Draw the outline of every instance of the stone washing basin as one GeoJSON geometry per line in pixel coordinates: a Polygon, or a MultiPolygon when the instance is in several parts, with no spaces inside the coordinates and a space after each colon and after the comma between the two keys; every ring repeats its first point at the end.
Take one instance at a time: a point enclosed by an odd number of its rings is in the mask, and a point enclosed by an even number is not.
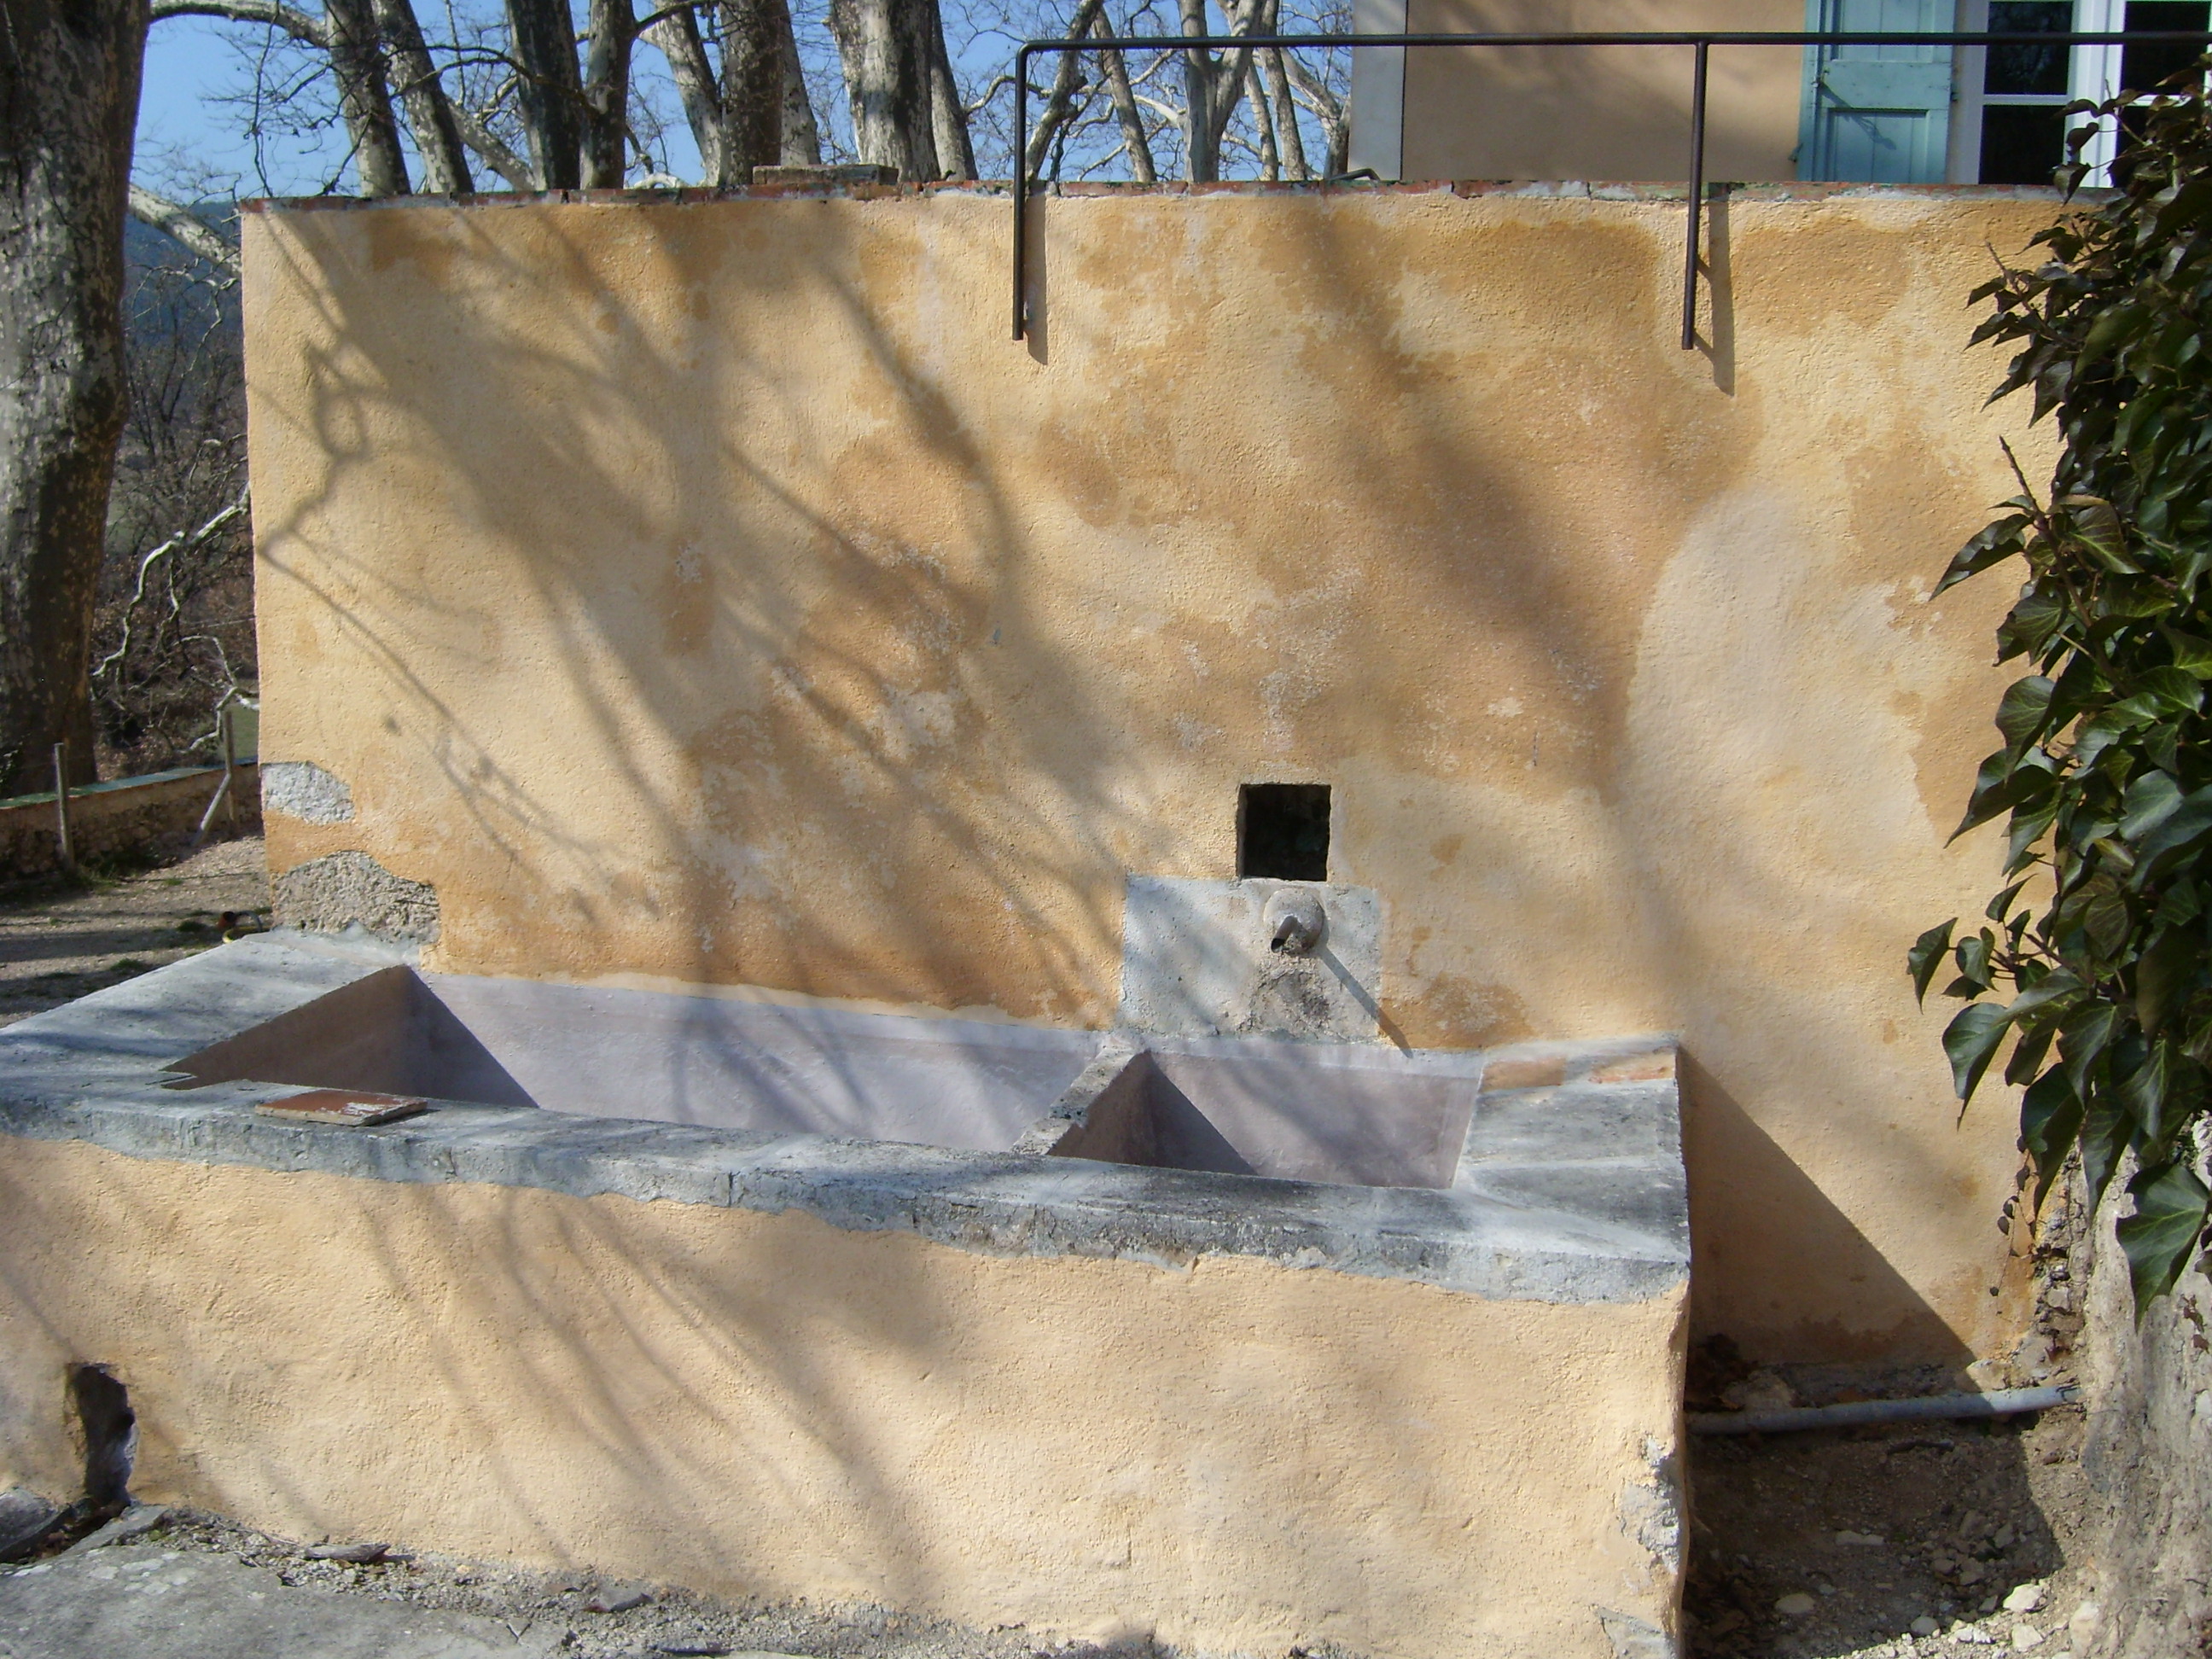
{"type": "MultiPolygon", "coordinates": [[[[436,974],[392,963],[167,1063],[179,1088],[238,1082],[362,1091],[726,1130],[818,1135],[1349,1186],[1448,1188],[1482,1164],[1503,1121],[1501,1103],[1479,1114],[1486,1056],[1469,1052],[1405,1051],[1378,1043],[1319,1043],[1255,1037],[1175,1038],[877,1013],[735,997],[436,974]]],[[[1537,1153],[1585,1163],[1593,1150],[1663,1158],[1670,1152],[1660,1119],[1601,1123],[1547,1098],[1548,1130],[1537,1153]]]]}

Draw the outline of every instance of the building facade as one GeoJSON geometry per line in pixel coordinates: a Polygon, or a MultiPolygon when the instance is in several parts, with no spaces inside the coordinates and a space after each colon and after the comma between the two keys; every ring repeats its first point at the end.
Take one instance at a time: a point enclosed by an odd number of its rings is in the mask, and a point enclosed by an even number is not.
{"type": "MultiPolygon", "coordinates": [[[[2191,61],[2190,47],[2150,40],[2121,46],[1717,47],[1712,53],[1708,110],[1708,177],[1750,182],[1828,180],[1908,184],[2047,184],[2065,155],[2068,102],[2153,87],[2191,61]]],[[[1682,179],[1688,168],[1692,52],[1683,46],[1468,47],[1365,50],[1355,54],[1352,164],[1385,179],[1569,179],[1652,181],[1682,179]]],[[[1727,31],[2139,33],[2205,28],[2212,7],[2199,0],[1358,0],[1355,25],[1360,33],[1727,31]]],[[[2085,152],[2093,165],[2109,163],[2118,137],[2105,131],[2085,152]]]]}

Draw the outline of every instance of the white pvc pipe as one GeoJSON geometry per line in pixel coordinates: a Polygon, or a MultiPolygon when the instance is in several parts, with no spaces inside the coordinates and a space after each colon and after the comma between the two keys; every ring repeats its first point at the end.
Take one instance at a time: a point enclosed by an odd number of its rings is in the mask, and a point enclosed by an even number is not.
{"type": "Polygon", "coordinates": [[[1714,1413],[1692,1413],[1686,1420],[1692,1434],[1717,1435],[1778,1432],[1923,1419],[1988,1419],[2040,1411],[2075,1401],[2081,1391],[2076,1385],[2058,1386],[1854,1402],[1826,1407],[1714,1413]]]}

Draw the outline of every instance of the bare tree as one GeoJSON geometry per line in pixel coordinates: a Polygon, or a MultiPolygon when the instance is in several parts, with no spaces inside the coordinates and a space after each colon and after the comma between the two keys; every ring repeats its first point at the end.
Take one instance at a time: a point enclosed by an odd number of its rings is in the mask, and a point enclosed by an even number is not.
{"type": "Polygon", "coordinates": [[[228,235],[236,219],[228,212],[214,220],[185,214],[196,234],[173,224],[166,237],[139,230],[126,237],[125,353],[131,408],[122,432],[94,623],[92,695],[103,769],[113,775],[149,770],[212,752],[216,708],[255,673],[242,357],[235,250],[228,235]]]}
{"type": "Polygon", "coordinates": [[[375,18],[399,83],[400,98],[416,151],[422,161],[427,188],[435,194],[468,193],[475,189],[461,135],[446,87],[432,58],[410,0],[375,0],[375,18]]]}
{"type": "Polygon", "coordinates": [[[720,182],[732,185],[749,183],[752,167],[781,161],[787,86],[785,43],[792,33],[785,0],[720,0],[722,146],[725,153],[720,182]]]}
{"type": "Polygon", "coordinates": [[[94,765],[88,677],[91,612],[117,442],[127,407],[120,308],[123,224],[147,21],[146,0],[75,0],[70,5],[9,5],[0,48],[0,793],[24,793],[52,783],[52,745],[67,740],[76,781],[89,781],[94,765]]]}
{"type": "Polygon", "coordinates": [[[582,185],[583,91],[578,66],[573,27],[566,0],[505,0],[518,86],[517,96],[528,142],[534,179],[541,190],[576,189],[582,185]]]}
{"type": "Polygon", "coordinates": [[[781,161],[785,166],[817,166],[823,163],[823,153],[818,125],[809,94],[790,9],[784,0],[778,0],[785,83],[781,161]]]}
{"type": "Polygon", "coordinates": [[[374,7],[368,0],[325,0],[325,30],[330,58],[338,82],[341,107],[350,138],[363,194],[374,197],[406,195],[410,188],[397,126],[374,7]]]}
{"type": "Polygon", "coordinates": [[[915,180],[972,176],[974,164],[966,129],[966,114],[952,88],[950,60],[936,0],[831,0],[828,19],[843,66],[855,149],[861,161],[896,168],[900,179],[915,180]],[[939,154],[939,132],[945,133],[950,155],[939,154]]]}
{"type": "Polygon", "coordinates": [[[786,0],[723,0],[715,9],[722,70],[718,75],[696,17],[694,6],[672,7],[644,28],[643,36],[665,56],[684,115],[702,159],[702,176],[715,185],[738,185],[750,182],[751,167],[758,165],[816,166],[823,159],[818,126],[806,88],[793,19],[786,0]],[[732,147],[726,135],[735,130],[743,142],[732,147]]]}
{"type": "MultiPolygon", "coordinates": [[[[1157,37],[1158,49],[1106,49],[1083,54],[1083,70],[1068,75],[1056,52],[1025,147],[1032,173],[1042,178],[1128,176],[1146,183],[1172,173],[1198,181],[1243,177],[1305,180],[1340,174],[1348,145],[1348,52],[1266,46],[1267,38],[1285,33],[1343,33],[1351,21],[1345,0],[1175,0],[1171,15],[1164,12],[1168,0],[1105,0],[1086,32],[1097,38],[1157,37]],[[1178,33],[1249,36],[1254,44],[1220,51],[1171,45],[1178,33]]],[[[1043,34],[1042,23],[1071,40],[1092,6],[1070,0],[964,0],[993,31],[1012,39],[1043,34]]],[[[999,146],[1011,139],[1007,111],[995,87],[975,107],[979,131],[999,146]]]]}

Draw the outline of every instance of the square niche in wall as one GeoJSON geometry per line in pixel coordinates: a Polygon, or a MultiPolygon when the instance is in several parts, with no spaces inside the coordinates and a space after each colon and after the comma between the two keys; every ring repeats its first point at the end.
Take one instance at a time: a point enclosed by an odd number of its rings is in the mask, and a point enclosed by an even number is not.
{"type": "Polygon", "coordinates": [[[1255,783],[1240,787],[1237,831],[1237,878],[1322,882],[1328,880],[1330,823],[1330,787],[1323,784],[1255,783]]]}

